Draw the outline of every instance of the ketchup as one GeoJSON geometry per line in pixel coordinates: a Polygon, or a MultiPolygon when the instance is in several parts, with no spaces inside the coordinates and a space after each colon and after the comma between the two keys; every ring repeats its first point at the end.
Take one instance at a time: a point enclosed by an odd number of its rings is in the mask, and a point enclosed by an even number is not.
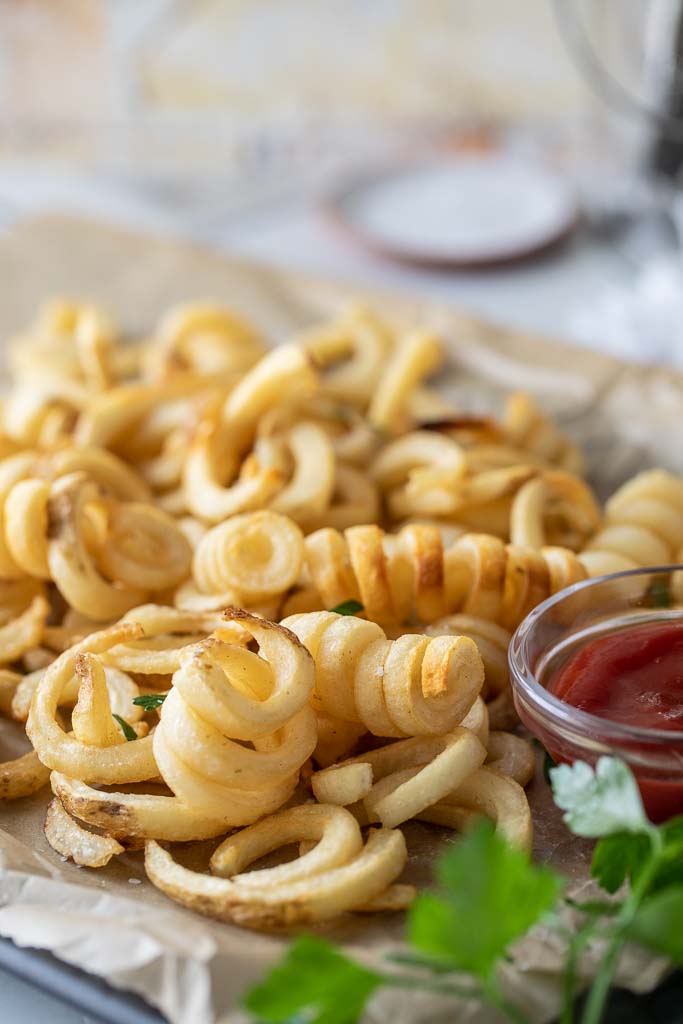
{"type": "MultiPolygon", "coordinates": [[[[575,652],[553,677],[548,688],[555,696],[581,710],[611,721],[649,729],[683,731],[683,621],[629,627],[591,641],[575,652]]],[[[683,777],[675,780],[639,777],[637,765],[634,769],[646,809],[653,820],[660,820],[683,811],[683,777]]],[[[647,742],[628,742],[633,751],[649,749],[647,742]]]]}

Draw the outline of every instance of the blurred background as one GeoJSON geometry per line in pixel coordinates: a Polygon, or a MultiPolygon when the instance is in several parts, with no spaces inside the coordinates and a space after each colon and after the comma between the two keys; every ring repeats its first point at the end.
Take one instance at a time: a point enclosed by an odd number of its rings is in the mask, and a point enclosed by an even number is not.
{"type": "Polygon", "coordinates": [[[71,211],[150,230],[186,235],[255,258],[430,294],[529,329],[553,332],[633,358],[683,361],[683,304],[679,262],[678,170],[683,139],[678,70],[681,35],[680,0],[308,0],[0,0],[0,225],[35,212],[71,211]]]}

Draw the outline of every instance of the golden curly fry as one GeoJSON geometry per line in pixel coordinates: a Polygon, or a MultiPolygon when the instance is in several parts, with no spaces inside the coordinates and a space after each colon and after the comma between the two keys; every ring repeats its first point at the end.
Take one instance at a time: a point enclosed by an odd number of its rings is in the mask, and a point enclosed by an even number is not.
{"type": "Polygon", "coordinates": [[[663,470],[656,469],[640,473],[617,490],[606,504],[603,526],[584,547],[580,559],[590,577],[641,567],[669,564],[677,560],[679,551],[683,543],[683,480],[663,470]]]}
{"type": "Polygon", "coordinates": [[[367,731],[362,723],[346,721],[342,719],[332,717],[319,710],[316,712],[317,722],[317,732],[318,740],[312,756],[314,761],[321,767],[327,767],[350,753],[356,745],[358,741],[367,731]]]}
{"type": "MultiPolygon", "coordinates": [[[[424,430],[408,433],[386,445],[378,455],[371,466],[371,475],[387,495],[395,515],[406,515],[421,514],[407,496],[410,492],[411,482],[427,474],[434,475],[445,484],[456,487],[463,481],[467,471],[467,459],[464,449],[452,439],[434,432],[424,430]]],[[[435,509],[431,509],[425,514],[432,514],[435,509]]]]}
{"type": "Polygon", "coordinates": [[[378,386],[371,399],[368,411],[368,419],[378,429],[393,433],[400,428],[405,416],[405,409],[410,397],[424,377],[434,372],[443,360],[443,348],[438,339],[429,333],[422,331],[414,331],[400,341],[384,370],[378,386]]]}
{"type": "Polygon", "coordinates": [[[501,424],[502,432],[506,440],[514,446],[542,459],[548,464],[554,465],[576,475],[582,474],[583,466],[583,458],[578,448],[565,436],[548,416],[542,413],[528,394],[518,393],[513,395],[507,400],[501,424]]]}
{"type": "Polygon", "coordinates": [[[171,588],[187,575],[191,560],[190,546],[182,532],[170,517],[152,506],[138,503],[119,503],[103,499],[94,484],[81,472],[59,478],[48,491],[34,497],[41,506],[34,517],[24,518],[22,531],[18,527],[15,536],[20,538],[22,552],[33,551],[33,559],[46,562],[50,577],[73,608],[95,620],[107,621],[142,603],[150,592],[171,588]]]}
{"type": "Polygon", "coordinates": [[[411,633],[391,642],[378,624],[328,611],[290,616],[282,624],[294,632],[310,652],[315,664],[315,704],[329,716],[363,724],[367,730],[378,736],[432,735],[451,728],[462,720],[475,702],[483,681],[483,666],[474,642],[464,637],[446,637],[430,638],[411,633]]]}
{"type": "Polygon", "coordinates": [[[284,485],[287,478],[287,461],[281,443],[268,439],[257,439],[249,457],[245,458],[249,441],[245,444],[243,431],[223,422],[221,404],[216,400],[207,410],[196,429],[188,450],[183,469],[183,494],[187,509],[198,518],[214,523],[248,510],[263,508],[284,485]]]}
{"type": "MultiPolygon", "coordinates": [[[[287,517],[271,511],[261,511],[233,517],[208,531],[197,545],[192,564],[193,580],[200,594],[218,596],[223,606],[235,604],[247,607],[286,593],[296,582],[300,575],[304,559],[304,538],[298,526],[287,517]]],[[[190,595],[185,590],[184,601],[190,595]]]]}
{"type": "MultiPolygon", "coordinates": [[[[16,799],[31,795],[46,785],[49,779],[49,771],[39,761],[34,751],[30,751],[22,756],[0,763],[0,799],[16,799]]],[[[6,715],[11,712],[12,702],[22,678],[20,674],[6,670],[0,670],[0,712],[6,715]]]]}
{"type": "Polygon", "coordinates": [[[192,553],[189,542],[170,516],[151,505],[131,502],[123,504],[107,503],[107,530],[102,543],[97,546],[97,557],[100,567],[109,578],[132,588],[142,587],[146,591],[160,591],[170,589],[186,578],[190,569],[192,553]]]}
{"type": "Polygon", "coordinates": [[[41,762],[35,752],[31,751],[18,758],[4,762],[0,762],[0,800],[19,799],[33,794],[45,786],[49,782],[50,772],[41,762]]]}
{"type": "MultiPolygon", "coordinates": [[[[63,653],[44,672],[38,683],[32,700],[26,730],[42,763],[57,772],[89,782],[111,785],[141,781],[156,777],[158,772],[152,748],[152,735],[121,745],[99,747],[83,741],[65,731],[58,717],[57,710],[65,690],[69,686],[74,675],[85,672],[89,660],[83,661],[79,655],[101,654],[119,643],[135,640],[143,635],[142,627],[126,623],[93,634],[63,653]]],[[[96,699],[106,704],[111,715],[108,694],[99,686],[96,699]]]]}
{"type": "Polygon", "coordinates": [[[298,522],[305,523],[308,518],[323,514],[332,500],[335,484],[335,454],[331,439],[323,428],[312,422],[302,421],[291,427],[282,438],[292,464],[289,479],[270,501],[269,505],[273,510],[287,515],[298,522]]]}
{"type": "Polygon", "coordinates": [[[48,384],[54,393],[73,396],[101,390],[113,384],[121,361],[115,345],[116,331],[105,311],[88,304],[56,300],[44,306],[36,322],[29,330],[28,335],[23,335],[10,343],[10,364],[15,379],[48,384]]]}
{"type": "Polygon", "coordinates": [[[415,816],[449,794],[453,788],[470,776],[487,758],[486,748],[473,732],[466,728],[457,728],[451,733],[438,737],[409,739],[374,750],[327,769],[312,777],[313,790],[319,801],[326,797],[336,804],[353,804],[362,799],[367,821],[380,821],[386,827],[393,827],[415,816]]]}
{"type": "Polygon", "coordinates": [[[60,856],[73,860],[76,864],[93,868],[106,866],[112,857],[124,852],[124,847],[113,838],[88,831],[81,826],[67,814],[59,800],[55,796],[48,806],[44,829],[45,836],[49,844],[60,856]]]}
{"type": "Polygon", "coordinates": [[[360,304],[348,308],[333,322],[310,332],[302,338],[302,346],[312,357],[316,366],[323,372],[322,384],[326,393],[336,398],[363,405],[370,400],[382,375],[386,358],[392,348],[393,340],[391,331],[371,310],[360,304]]]}
{"type": "Polygon", "coordinates": [[[574,552],[551,548],[536,551],[503,544],[497,537],[481,534],[466,534],[444,549],[441,531],[435,526],[416,524],[404,527],[397,535],[387,534],[375,525],[352,527],[341,534],[332,530],[320,530],[305,539],[306,560],[314,590],[306,598],[327,607],[334,607],[347,600],[360,600],[367,618],[384,624],[418,621],[429,623],[451,612],[459,611],[514,629],[530,610],[556,590],[585,577],[585,571],[574,552]]]}
{"type": "Polygon", "coordinates": [[[584,482],[572,474],[557,470],[544,470],[540,475],[524,484],[514,497],[510,513],[510,540],[514,544],[539,550],[551,542],[548,533],[552,531],[552,541],[577,550],[591,536],[600,524],[601,514],[593,494],[584,482]]]}
{"type": "Polygon", "coordinates": [[[494,731],[489,734],[487,744],[488,754],[486,765],[500,773],[513,779],[522,786],[527,785],[532,779],[535,769],[535,760],[533,748],[528,741],[512,733],[503,731],[494,731]]]}
{"type": "Polygon", "coordinates": [[[181,667],[183,653],[187,647],[204,640],[210,635],[228,643],[246,646],[251,640],[251,634],[236,623],[225,623],[223,615],[215,612],[192,612],[151,604],[134,608],[121,618],[121,623],[131,623],[142,628],[143,636],[128,643],[120,643],[100,656],[105,665],[111,664],[121,670],[145,676],[170,676],[181,667]]]}
{"type": "Polygon", "coordinates": [[[530,851],[533,838],[533,828],[529,804],[523,788],[513,779],[501,774],[492,768],[484,767],[480,768],[445,798],[418,814],[419,819],[461,831],[466,828],[474,814],[483,814],[494,821],[499,832],[513,844],[530,851]]]}
{"type": "Polygon", "coordinates": [[[0,627],[0,662],[5,664],[17,661],[22,655],[36,647],[40,642],[49,611],[47,600],[41,595],[34,597],[28,608],[11,620],[0,627]]]}
{"type": "MultiPolygon", "coordinates": [[[[290,797],[298,781],[300,767],[310,756],[316,744],[315,716],[307,701],[314,683],[314,669],[308,652],[287,629],[235,610],[229,615],[259,643],[261,657],[246,649],[212,638],[186,648],[180,653],[180,665],[161,710],[160,723],[149,738],[153,744],[155,766],[174,796],[100,792],[85,784],[94,780],[85,771],[53,771],[52,786],[68,813],[115,836],[177,840],[210,838],[236,826],[248,824],[277,809],[290,797]]],[[[28,722],[31,728],[40,688],[28,722]]],[[[144,739],[120,749],[142,745],[144,739]]],[[[106,752],[98,747],[98,758],[106,752]]]]}
{"type": "Polygon", "coordinates": [[[341,808],[306,806],[284,811],[231,837],[221,846],[212,859],[212,868],[230,877],[218,878],[200,874],[179,866],[164,849],[154,842],[146,843],[145,869],[152,883],[177,901],[202,913],[246,927],[269,930],[319,922],[343,912],[367,905],[385,892],[404,867],[407,857],[405,842],[400,832],[386,829],[371,831],[364,849],[357,824],[349,813],[341,808]],[[317,846],[294,863],[243,875],[241,869],[271,850],[301,839],[317,839],[317,846]]]}
{"type": "Polygon", "coordinates": [[[458,614],[438,619],[423,631],[429,636],[452,635],[466,635],[476,643],[484,665],[484,681],[483,696],[487,699],[507,690],[509,683],[509,671],[507,654],[511,633],[496,624],[474,616],[462,614],[458,614]]]}
{"type": "Polygon", "coordinates": [[[265,345],[252,326],[231,310],[208,303],[193,303],[172,308],[164,317],[156,333],[156,344],[148,349],[145,370],[152,380],[187,371],[204,375],[213,375],[226,372],[242,372],[250,368],[265,353],[265,345]]]}

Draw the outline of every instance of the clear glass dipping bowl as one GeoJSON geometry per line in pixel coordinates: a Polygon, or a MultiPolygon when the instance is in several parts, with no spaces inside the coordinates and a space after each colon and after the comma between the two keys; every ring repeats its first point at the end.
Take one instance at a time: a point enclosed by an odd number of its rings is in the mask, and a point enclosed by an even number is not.
{"type": "Polygon", "coordinates": [[[680,730],[651,729],[613,721],[578,709],[555,696],[548,688],[557,672],[577,649],[605,634],[636,625],[683,621],[683,564],[631,571],[581,582],[555,595],[537,607],[521,624],[513,636],[509,650],[511,681],[516,709],[522,721],[558,762],[586,761],[592,764],[602,755],[618,756],[628,764],[637,778],[647,811],[654,821],[683,813],[683,716],[680,730]]]}

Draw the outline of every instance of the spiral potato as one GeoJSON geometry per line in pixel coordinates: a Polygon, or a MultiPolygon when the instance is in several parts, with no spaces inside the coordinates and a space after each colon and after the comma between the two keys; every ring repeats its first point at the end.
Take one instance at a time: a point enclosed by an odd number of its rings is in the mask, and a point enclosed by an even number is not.
{"type": "Polygon", "coordinates": [[[24,509],[31,512],[15,525],[14,549],[27,569],[53,580],[62,594],[74,608],[96,620],[109,620],[142,603],[149,592],[167,588],[186,576],[190,565],[190,548],[184,536],[171,519],[154,507],[142,504],[103,502],[94,484],[82,473],[73,473],[59,479],[52,486],[33,489],[24,509]],[[88,516],[89,506],[99,504],[105,515],[104,535],[98,539],[96,526],[94,535],[88,516]]]}
{"type": "Polygon", "coordinates": [[[440,341],[432,335],[424,331],[414,331],[402,339],[396,347],[385,369],[377,389],[373,395],[368,410],[368,419],[378,429],[393,433],[399,432],[406,417],[406,407],[418,384],[438,368],[443,359],[443,350],[440,341]]]}
{"type": "Polygon", "coordinates": [[[220,608],[232,604],[248,608],[279,598],[297,582],[304,560],[304,538],[297,524],[285,516],[269,511],[260,511],[233,517],[207,531],[196,546],[192,564],[192,579],[181,587],[175,597],[177,606],[187,608],[220,608]]]}
{"type": "Polygon", "coordinates": [[[585,571],[573,552],[558,548],[544,548],[538,551],[505,544],[496,537],[467,533],[445,549],[439,527],[427,525],[406,526],[395,535],[387,534],[375,525],[349,528],[342,534],[329,529],[310,534],[305,541],[307,566],[320,603],[331,608],[346,600],[355,599],[361,602],[368,618],[383,624],[417,621],[428,623],[447,614],[460,611],[513,629],[535,605],[558,590],[585,577],[585,571]]]}
{"type": "Polygon", "coordinates": [[[567,472],[555,470],[544,470],[539,475],[523,484],[514,497],[510,512],[510,540],[514,544],[539,550],[550,543],[548,534],[554,534],[553,541],[558,537],[563,546],[578,550],[600,525],[601,513],[592,492],[582,480],[567,472]]]}
{"type": "Polygon", "coordinates": [[[381,376],[385,360],[392,347],[391,333],[387,326],[365,306],[358,304],[348,308],[334,322],[312,330],[301,339],[304,350],[310,354],[316,365],[322,372],[325,391],[332,396],[362,405],[369,401],[381,376]]]}
{"type": "MultiPolygon", "coordinates": [[[[407,857],[405,841],[400,831],[384,829],[371,832],[364,848],[359,827],[351,814],[342,808],[319,805],[293,808],[279,813],[228,838],[215,852],[211,864],[215,876],[201,875],[174,862],[170,854],[155,842],[146,844],[146,870],[153,883],[174,899],[202,913],[246,927],[269,930],[319,922],[351,909],[383,909],[381,897],[392,893],[391,884],[404,867],[407,857]],[[314,849],[286,865],[249,872],[243,871],[251,862],[280,847],[298,841],[315,843],[314,849]]],[[[414,895],[413,887],[397,886],[394,890],[401,889],[399,906],[405,906],[414,895]]]]}
{"type": "Polygon", "coordinates": [[[502,430],[507,441],[517,447],[541,458],[546,462],[576,475],[581,473],[583,466],[582,454],[577,447],[558,427],[549,417],[541,412],[535,403],[526,393],[516,393],[507,400],[501,424],[502,430]]]}
{"type": "Polygon", "coordinates": [[[86,447],[78,449],[59,449],[45,456],[31,450],[5,458],[0,464],[0,578],[9,581],[28,576],[53,582],[76,609],[100,621],[110,620],[142,600],[146,593],[167,589],[187,577],[191,554],[188,542],[172,520],[149,502],[150,494],[143,481],[124,462],[108,452],[86,447]]]}
{"type": "Polygon", "coordinates": [[[509,672],[507,654],[511,633],[498,625],[471,615],[457,614],[436,620],[423,631],[429,636],[452,635],[462,635],[470,637],[476,644],[484,665],[484,687],[482,693],[485,699],[489,699],[507,690],[509,683],[509,672]]]}
{"type": "MultiPolygon", "coordinates": [[[[73,677],[86,671],[96,672],[91,659],[83,659],[81,655],[100,655],[118,644],[139,639],[144,635],[142,627],[131,624],[122,624],[93,634],[63,653],[47,668],[39,682],[33,697],[27,725],[27,733],[42,763],[52,770],[71,777],[102,784],[117,784],[141,781],[155,777],[158,773],[152,749],[152,737],[148,736],[122,746],[96,746],[66,732],[58,716],[58,708],[73,677]]],[[[96,705],[99,701],[98,715],[102,713],[102,705],[110,700],[101,687],[97,688],[96,705]]]]}
{"type": "Polygon", "coordinates": [[[580,559],[590,577],[641,567],[664,565],[676,561],[683,546],[683,479],[661,470],[651,470],[639,474],[616,491],[606,504],[603,526],[584,547],[580,559]]]}
{"type": "Polygon", "coordinates": [[[261,656],[213,637],[184,649],[161,713],[159,724],[150,737],[158,772],[174,796],[116,793],[102,794],[86,785],[86,780],[53,773],[53,789],[70,814],[113,835],[180,840],[207,838],[252,822],[280,807],[291,795],[297,783],[301,766],[313,751],[316,741],[315,715],[307,702],[314,683],[314,665],[304,647],[290,631],[243,612],[231,611],[229,620],[239,623],[259,644],[261,656]]]}
{"type": "Polygon", "coordinates": [[[428,638],[411,633],[391,642],[376,623],[326,611],[290,616],[282,624],[292,630],[311,653],[315,666],[315,685],[314,702],[328,715],[348,721],[363,723],[367,730],[378,736],[428,735],[446,731],[464,718],[477,697],[483,682],[483,667],[474,642],[464,637],[428,638]]]}
{"type": "Polygon", "coordinates": [[[251,367],[264,353],[265,347],[261,338],[251,326],[233,311],[210,303],[194,303],[175,307],[165,315],[156,332],[157,344],[148,351],[145,370],[152,379],[188,371],[208,375],[233,371],[242,372],[251,367]]]}
{"type": "Polygon", "coordinates": [[[13,373],[20,380],[24,378],[35,381],[36,377],[49,383],[53,393],[60,393],[71,398],[77,397],[89,390],[98,391],[112,384],[120,370],[122,352],[114,346],[116,330],[106,313],[98,307],[84,303],[74,303],[58,300],[45,305],[29,332],[14,341],[10,347],[10,360],[13,373]]]}
{"type": "MultiPolygon", "coordinates": [[[[39,760],[34,750],[17,757],[0,761],[0,801],[4,800],[19,799],[32,794],[46,785],[49,779],[49,771],[39,760]]],[[[21,675],[6,669],[0,669],[0,714],[8,714],[11,710],[12,701],[17,688],[21,681],[21,675]]]]}

